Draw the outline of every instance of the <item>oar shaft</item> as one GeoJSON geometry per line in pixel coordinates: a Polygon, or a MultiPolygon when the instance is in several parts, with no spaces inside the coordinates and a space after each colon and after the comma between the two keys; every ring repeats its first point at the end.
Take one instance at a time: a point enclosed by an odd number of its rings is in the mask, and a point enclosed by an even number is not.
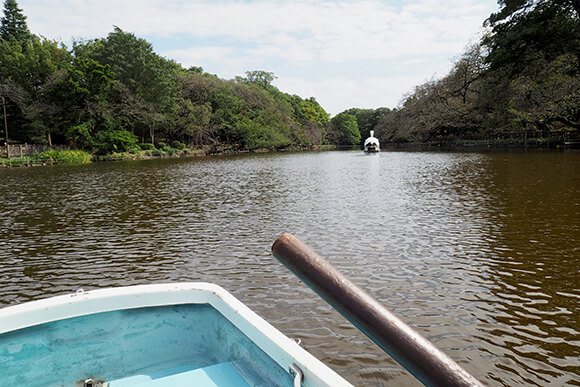
{"type": "Polygon", "coordinates": [[[438,386],[483,386],[476,379],[427,340],[394,315],[375,299],[351,281],[331,264],[291,234],[283,234],[273,243],[272,250],[274,256],[321,297],[424,384],[438,386]]]}

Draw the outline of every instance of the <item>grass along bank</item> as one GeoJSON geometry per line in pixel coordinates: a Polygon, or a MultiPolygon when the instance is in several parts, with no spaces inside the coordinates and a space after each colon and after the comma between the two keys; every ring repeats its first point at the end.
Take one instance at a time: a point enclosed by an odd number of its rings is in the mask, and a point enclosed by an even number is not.
{"type": "Polygon", "coordinates": [[[33,152],[19,157],[0,157],[0,167],[16,167],[73,164],[81,164],[93,162],[144,160],[158,158],[181,157],[193,157],[217,155],[248,153],[259,153],[281,151],[324,151],[337,149],[336,145],[326,145],[303,147],[291,146],[279,149],[273,148],[261,148],[252,150],[242,149],[238,146],[234,145],[220,144],[189,148],[182,143],[176,142],[170,146],[165,143],[161,142],[156,145],[149,143],[134,144],[124,151],[114,151],[102,154],[96,150],[94,154],[80,150],[53,150],[33,152]]]}
{"type": "Polygon", "coordinates": [[[143,149],[138,146],[131,149],[125,152],[114,152],[106,154],[94,154],[80,150],[52,150],[41,152],[33,152],[29,154],[18,157],[0,157],[0,167],[44,166],[45,165],[78,164],[84,164],[94,162],[145,159],[164,157],[177,157],[189,155],[204,155],[209,152],[204,149],[189,150],[188,148],[178,149],[162,145],[159,149],[151,144],[142,144],[147,149],[143,149]]]}
{"type": "Polygon", "coordinates": [[[6,158],[0,158],[0,166],[5,167],[31,166],[36,165],[74,164],[79,164],[90,163],[94,156],[87,152],[79,150],[48,150],[50,151],[34,153],[26,156],[6,158]]]}

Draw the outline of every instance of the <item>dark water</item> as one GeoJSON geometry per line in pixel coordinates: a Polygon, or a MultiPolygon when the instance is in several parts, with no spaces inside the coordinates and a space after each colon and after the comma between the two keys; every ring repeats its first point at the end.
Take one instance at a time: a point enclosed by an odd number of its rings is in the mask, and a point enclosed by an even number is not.
{"type": "Polygon", "coordinates": [[[223,286],[290,337],[301,338],[304,347],[355,385],[419,385],[415,380],[281,266],[270,254],[271,243],[283,232],[294,233],[487,385],[580,385],[580,153],[529,153],[507,154],[446,153],[384,153],[366,156],[358,152],[256,155],[240,157],[108,163],[80,166],[0,170],[0,306],[91,288],[172,281],[206,281],[223,286]]]}

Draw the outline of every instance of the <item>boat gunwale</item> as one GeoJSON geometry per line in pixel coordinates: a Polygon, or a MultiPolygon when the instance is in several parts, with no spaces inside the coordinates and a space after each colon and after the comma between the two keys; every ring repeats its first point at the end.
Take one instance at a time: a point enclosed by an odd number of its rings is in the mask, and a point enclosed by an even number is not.
{"type": "Polygon", "coordinates": [[[326,365],[286,336],[219,285],[201,282],[154,284],[98,289],[86,291],[79,290],[75,293],[46,298],[0,309],[0,335],[10,332],[51,322],[99,313],[159,306],[194,304],[208,304],[218,311],[284,369],[288,371],[291,364],[296,364],[304,374],[304,381],[307,386],[351,386],[348,382],[326,365]]]}

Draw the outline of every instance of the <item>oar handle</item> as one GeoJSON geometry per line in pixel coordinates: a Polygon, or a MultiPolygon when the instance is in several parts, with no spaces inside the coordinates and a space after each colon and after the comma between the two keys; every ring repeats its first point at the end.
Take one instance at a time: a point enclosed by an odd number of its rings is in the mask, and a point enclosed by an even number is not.
{"type": "Polygon", "coordinates": [[[374,298],[350,280],[331,264],[294,236],[290,234],[283,234],[273,243],[272,250],[274,256],[321,297],[425,385],[442,386],[482,386],[481,383],[426,339],[389,311],[374,298]]]}

